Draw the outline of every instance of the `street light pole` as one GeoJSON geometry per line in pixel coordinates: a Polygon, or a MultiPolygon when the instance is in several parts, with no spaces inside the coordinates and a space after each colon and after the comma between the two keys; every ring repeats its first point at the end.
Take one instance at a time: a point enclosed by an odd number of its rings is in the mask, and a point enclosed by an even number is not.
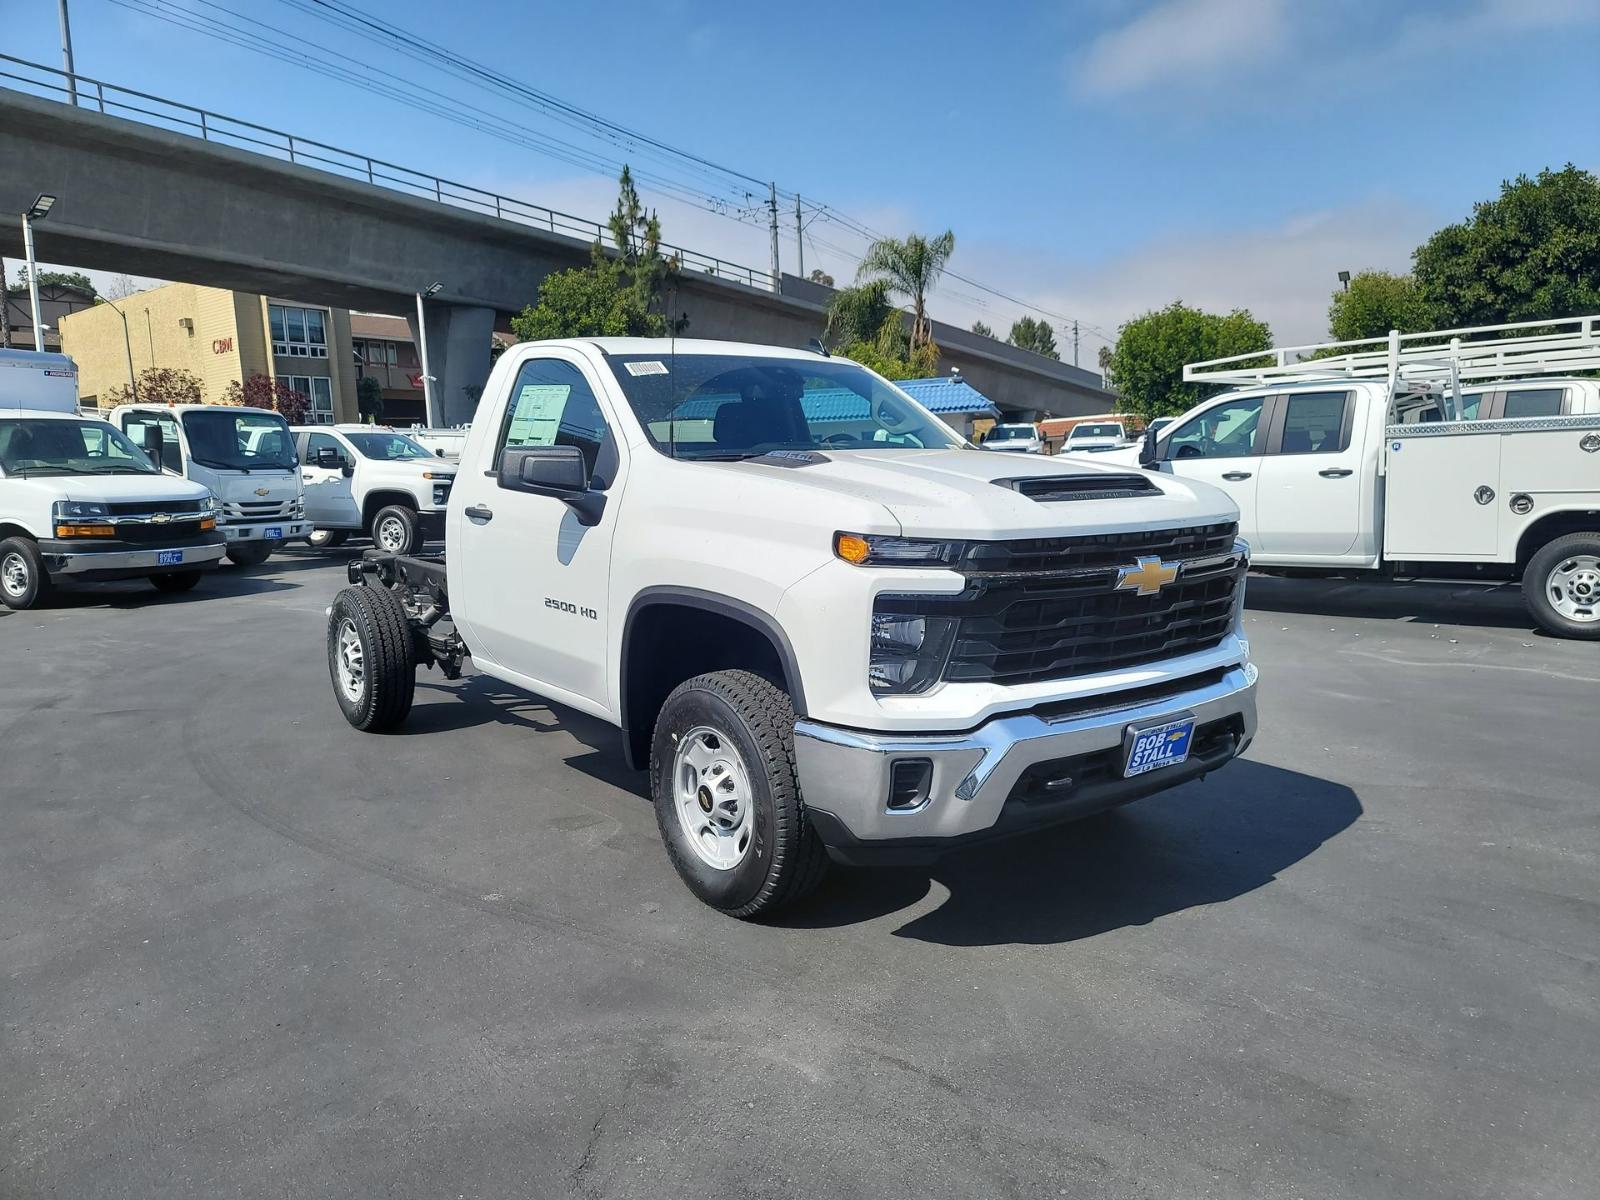
{"type": "Polygon", "coordinates": [[[32,225],[34,221],[45,219],[56,200],[56,196],[40,193],[30,208],[22,214],[25,256],[28,274],[34,342],[34,349],[41,353],[44,349],[44,330],[41,311],[32,225]]]}
{"type": "Polygon", "coordinates": [[[416,300],[418,327],[418,346],[424,387],[425,417],[430,428],[440,428],[442,415],[438,410],[434,377],[430,371],[427,348],[427,333],[424,300],[436,294],[442,287],[442,283],[434,282],[424,290],[416,293],[416,300]]]}
{"type": "Polygon", "coordinates": [[[126,314],[112,302],[103,297],[98,297],[96,301],[109,307],[121,318],[124,330],[125,349],[131,398],[133,403],[138,403],[138,397],[136,380],[131,353],[131,341],[126,314]]]}
{"type": "Polygon", "coordinates": [[[59,0],[59,19],[61,34],[63,59],[70,104],[78,106],[78,98],[68,10],[68,0],[59,0]]]}

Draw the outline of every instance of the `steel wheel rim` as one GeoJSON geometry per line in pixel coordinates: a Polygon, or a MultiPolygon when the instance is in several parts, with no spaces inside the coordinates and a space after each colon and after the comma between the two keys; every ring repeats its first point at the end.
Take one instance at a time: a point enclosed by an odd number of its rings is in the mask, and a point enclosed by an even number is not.
{"type": "Polygon", "coordinates": [[[326,545],[330,538],[329,532],[325,530],[314,530],[308,537],[308,544],[314,547],[320,547],[326,545]]]}
{"type": "Polygon", "coordinates": [[[673,760],[672,779],[674,808],[689,847],[704,864],[721,872],[736,868],[748,853],[753,839],[753,805],[748,773],[741,756],[729,738],[720,731],[707,726],[695,726],[679,739],[673,760]]]}
{"type": "Polygon", "coordinates": [[[335,652],[339,686],[346,698],[353,704],[361,702],[364,693],[365,677],[364,649],[352,618],[347,617],[342,620],[337,632],[335,652]]]}
{"type": "Polygon", "coordinates": [[[1589,623],[1600,621],[1600,556],[1587,554],[1567,556],[1552,567],[1545,584],[1546,594],[1552,605],[1563,617],[1576,622],[1589,623]]]}
{"type": "Polygon", "coordinates": [[[390,552],[397,553],[405,548],[406,538],[406,530],[403,522],[397,518],[390,517],[380,523],[377,533],[377,540],[384,549],[390,552]]]}
{"type": "Polygon", "coordinates": [[[19,598],[25,595],[30,585],[30,574],[27,561],[21,553],[13,551],[5,556],[4,560],[0,564],[0,586],[4,587],[6,594],[15,598],[19,598]]]}

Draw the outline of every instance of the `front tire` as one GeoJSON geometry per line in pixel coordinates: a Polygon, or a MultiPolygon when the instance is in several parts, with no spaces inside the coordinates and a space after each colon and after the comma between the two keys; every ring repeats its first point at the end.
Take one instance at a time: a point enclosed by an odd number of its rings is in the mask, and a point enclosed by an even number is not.
{"type": "Polygon", "coordinates": [[[392,505],[380,509],[375,515],[371,524],[370,535],[376,547],[387,554],[403,555],[412,553],[421,543],[420,520],[416,511],[403,505],[392,505]]]}
{"type": "Polygon", "coordinates": [[[1523,578],[1524,600],[1533,618],[1542,629],[1558,637],[1587,640],[1600,640],[1600,532],[1579,532],[1555,539],[1535,553],[1526,567],[1523,578]]]}
{"type": "Polygon", "coordinates": [[[150,576],[149,581],[159,592],[170,594],[183,593],[191,590],[201,581],[203,571],[188,571],[164,573],[150,576]]]}
{"type": "Polygon", "coordinates": [[[229,545],[225,554],[231,562],[240,567],[252,567],[264,563],[281,542],[263,541],[237,542],[229,545]]]}
{"type": "Polygon", "coordinates": [[[317,549],[338,547],[342,545],[348,540],[349,532],[345,530],[314,529],[307,537],[307,541],[310,546],[317,549]]]}
{"type": "Polygon", "coordinates": [[[829,859],[805,812],[794,766],[792,703],[784,690],[752,672],[733,670],[699,675],[678,686],[668,697],[657,719],[651,751],[651,788],[659,828],[673,866],[693,894],[712,907],[739,919],[763,916],[799,902],[822,881],[829,859]]]}
{"type": "Polygon", "coordinates": [[[52,585],[36,544],[30,538],[14,537],[0,542],[0,603],[13,610],[25,610],[34,607],[49,595],[52,585]]]}
{"type": "Polygon", "coordinates": [[[416,663],[411,633],[400,598],[388,590],[358,585],[344,588],[336,597],[330,611],[327,638],[328,663],[335,696],[347,721],[357,730],[382,733],[403,723],[413,704],[416,663]]]}

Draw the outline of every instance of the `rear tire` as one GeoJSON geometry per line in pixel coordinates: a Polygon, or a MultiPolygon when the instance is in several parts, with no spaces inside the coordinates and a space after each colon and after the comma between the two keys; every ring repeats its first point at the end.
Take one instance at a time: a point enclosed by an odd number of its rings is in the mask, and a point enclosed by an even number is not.
{"type": "Polygon", "coordinates": [[[399,598],[392,591],[366,586],[349,586],[338,593],[330,610],[327,638],[328,663],[335,696],[347,721],[355,728],[366,732],[383,732],[399,726],[410,712],[414,696],[416,663],[410,627],[399,598]]]}
{"type": "Polygon", "coordinates": [[[52,584],[36,544],[28,537],[12,537],[0,542],[0,603],[13,610],[27,610],[43,602],[52,591],[52,584]]]}
{"type": "Polygon", "coordinates": [[[1534,620],[1542,629],[1558,637],[1587,640],[1600,640],[1600,532],[1579,532],[1555,539],[1535,553],[1525,569],[1522,585],[1525,602],[1534,620]]]}
{"type": "Polygon", "coordinates": [[[348,540],[349,532],[345,530],[314,529],[307,537],[308,544],[315,549],[340,547],[348,540]]]}
{"type": "Polygon", "coordinates": [[[422,544],[420,520],[416,510],[402,505],[391,505],[381,509],[374,515],[370,528],[370,535],[375,546],[384,553],[400,555],[410,554],[422,544]]]}
{"type": "Polygon", "coordinates": [[[668,697],[657,719],[651,751],[651,789],[660,831],[673,866],[692,893],[710,906],[739,919],[763,916],[798,903],[822,882],[829,858],[806,814],[795,771],[793,740],[794,713],[788,694],[768,680],[748,671],[732,670],[699,675],[678,686],[668,697]]]}
{"type": "Polygon", "coordinates": [[[149,581],[158,591],[169,594],[183,593],[191,590],[201,581],[203,571],[184,571],[159,574],[150,576],[149,581]]]}
{"type": "Polygon", "coordinates": [[[259,565],[267,560],[270,555],[282,542],[262,541],[233,542],[226,550],[226,555],[231,562],[240,567],[251,567],[259,565]]]}

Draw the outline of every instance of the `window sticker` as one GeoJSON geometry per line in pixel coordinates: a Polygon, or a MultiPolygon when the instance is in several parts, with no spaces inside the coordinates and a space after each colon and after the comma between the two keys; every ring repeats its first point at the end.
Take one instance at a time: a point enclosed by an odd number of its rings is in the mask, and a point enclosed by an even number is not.
{"type": "Polygon", "coordinates": [[[665,375],[669,373],[667,367],[660,361],[653,360],[647,361],[628,362],[624,364],[630,375],[636,377],[654,375],[665,375]]]}
{"type": "Polygon", "coordinates": [[[554,445],[557,429],[571,386],[564,384],[526,384],[519,389],[505,444],[512,446],[554,445]]]}

